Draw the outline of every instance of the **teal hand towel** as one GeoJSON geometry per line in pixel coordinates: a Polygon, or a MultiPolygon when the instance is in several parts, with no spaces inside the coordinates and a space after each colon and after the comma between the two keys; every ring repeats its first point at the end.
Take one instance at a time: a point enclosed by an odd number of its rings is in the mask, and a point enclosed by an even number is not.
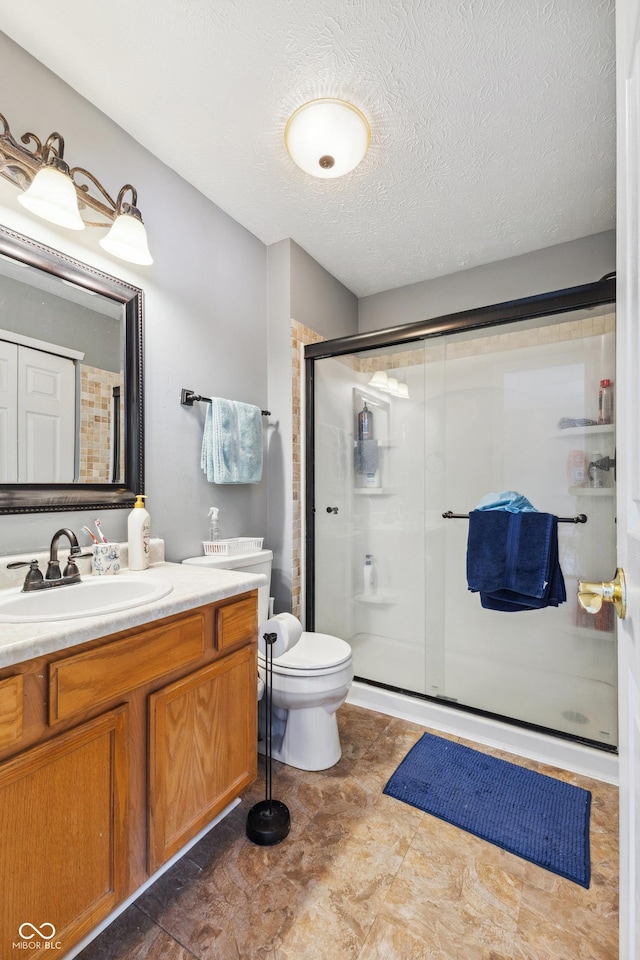
{"type": "Polygon", "coordinates": [[[220,484],[234,483],[258,483],[262,477],[263,457],[262,414],[258,406],[213,397],[206,414],[201,456],[201,466],[209,481],[220,484]]]}

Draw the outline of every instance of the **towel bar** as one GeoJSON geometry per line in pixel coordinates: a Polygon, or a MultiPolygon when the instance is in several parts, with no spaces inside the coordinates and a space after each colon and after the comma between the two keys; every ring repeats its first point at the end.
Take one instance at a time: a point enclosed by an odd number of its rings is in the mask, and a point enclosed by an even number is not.
{"type": "MultiPolygon", "coordinates": [[[[586,523],[588,518],[585,514],[582,513],[574,517],[558,517],[558,522],[580,524],[586,523]]],[[[442,514],[443,519],[468,519],[470,514],[455,513],[451,511],[447,511],[442,514]]]]}
{"type": "MultiPolygon", "coordinates": [[[[195,401],[199,401],[211,403],[211,398],[199,395],[193,391],[182,387],[180,404],[192,407],[195,401]]],[[[261,410],[262,416],[270,416],[271,412],[267,410],[261,410]]]]}

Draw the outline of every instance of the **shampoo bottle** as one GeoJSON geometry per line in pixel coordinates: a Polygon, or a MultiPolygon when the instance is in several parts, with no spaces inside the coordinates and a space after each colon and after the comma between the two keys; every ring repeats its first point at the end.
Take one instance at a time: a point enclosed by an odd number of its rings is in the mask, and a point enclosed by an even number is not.
{"type": "Polygon", "coordinates": [[[358,440],[373,439],[373,416],[365,401],[362,411],[358,415],[358,440]]]}
{"type": "Polygon", "coordinates": [[[150,516],[144,505],[145,495],[136,495],[134,507],[128,516],[128,566],[130,570],[145,570],[149,565],[150,516]]]}

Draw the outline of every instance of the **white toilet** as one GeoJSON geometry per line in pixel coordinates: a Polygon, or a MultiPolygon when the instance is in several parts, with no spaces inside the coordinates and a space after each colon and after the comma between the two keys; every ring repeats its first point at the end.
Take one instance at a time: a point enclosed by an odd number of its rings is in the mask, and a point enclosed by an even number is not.
{"type": "MultiPolygon", "coordinates": [[[[336,712],[346,699],[353,680],[352,652],[349,644],[342,639],[321,633],[303,632],[298,642],[282,655],[273,659],[273,705],[272,754],[275,759],[300,769],[317,771],[331,767],[340,760],[341,754],[336,712]]],[[[273,556],[272,551],[264,549],[245,554],[202,556],[186,559],[182,563],[224,569],[231,569],[265,575],[269,583],[258,590],[258,617],[260,625],[268,619],[271,570],[273,556]]],[[[259,712],[260,746],[265,742],[264,700],[261,700],[259,712]]],[[[259,651],[258,666],[260,680],[265,680],[265,659],[259,651]]]]}

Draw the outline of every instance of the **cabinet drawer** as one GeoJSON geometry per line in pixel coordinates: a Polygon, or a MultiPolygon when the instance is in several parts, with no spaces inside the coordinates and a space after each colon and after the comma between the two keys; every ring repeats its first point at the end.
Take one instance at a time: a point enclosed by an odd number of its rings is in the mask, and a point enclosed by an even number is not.
{"type": "Polygon", "coordinates": [[[65,719],[122,695],[127,692],[198,660],[205,651],[204,614],[198,613],[166,627],[139,632],[132,636],[51,664],[49,680],[49,719],[51,723],[65,719]]]}
{"type": "Polygon", "coordinates": [[[22,735],[23,699],[23,677],[19,674],[0,681],[0,748],[4,748],[19,741],[22,735]]]}
{"type": "Polygon", "coordinates": [[[255,640],[257,636],[257,598],[255,596],[219,607],[216,611],[216,649],[220,651],[227,649],[240,643],[246,643],[255,640]]]}

